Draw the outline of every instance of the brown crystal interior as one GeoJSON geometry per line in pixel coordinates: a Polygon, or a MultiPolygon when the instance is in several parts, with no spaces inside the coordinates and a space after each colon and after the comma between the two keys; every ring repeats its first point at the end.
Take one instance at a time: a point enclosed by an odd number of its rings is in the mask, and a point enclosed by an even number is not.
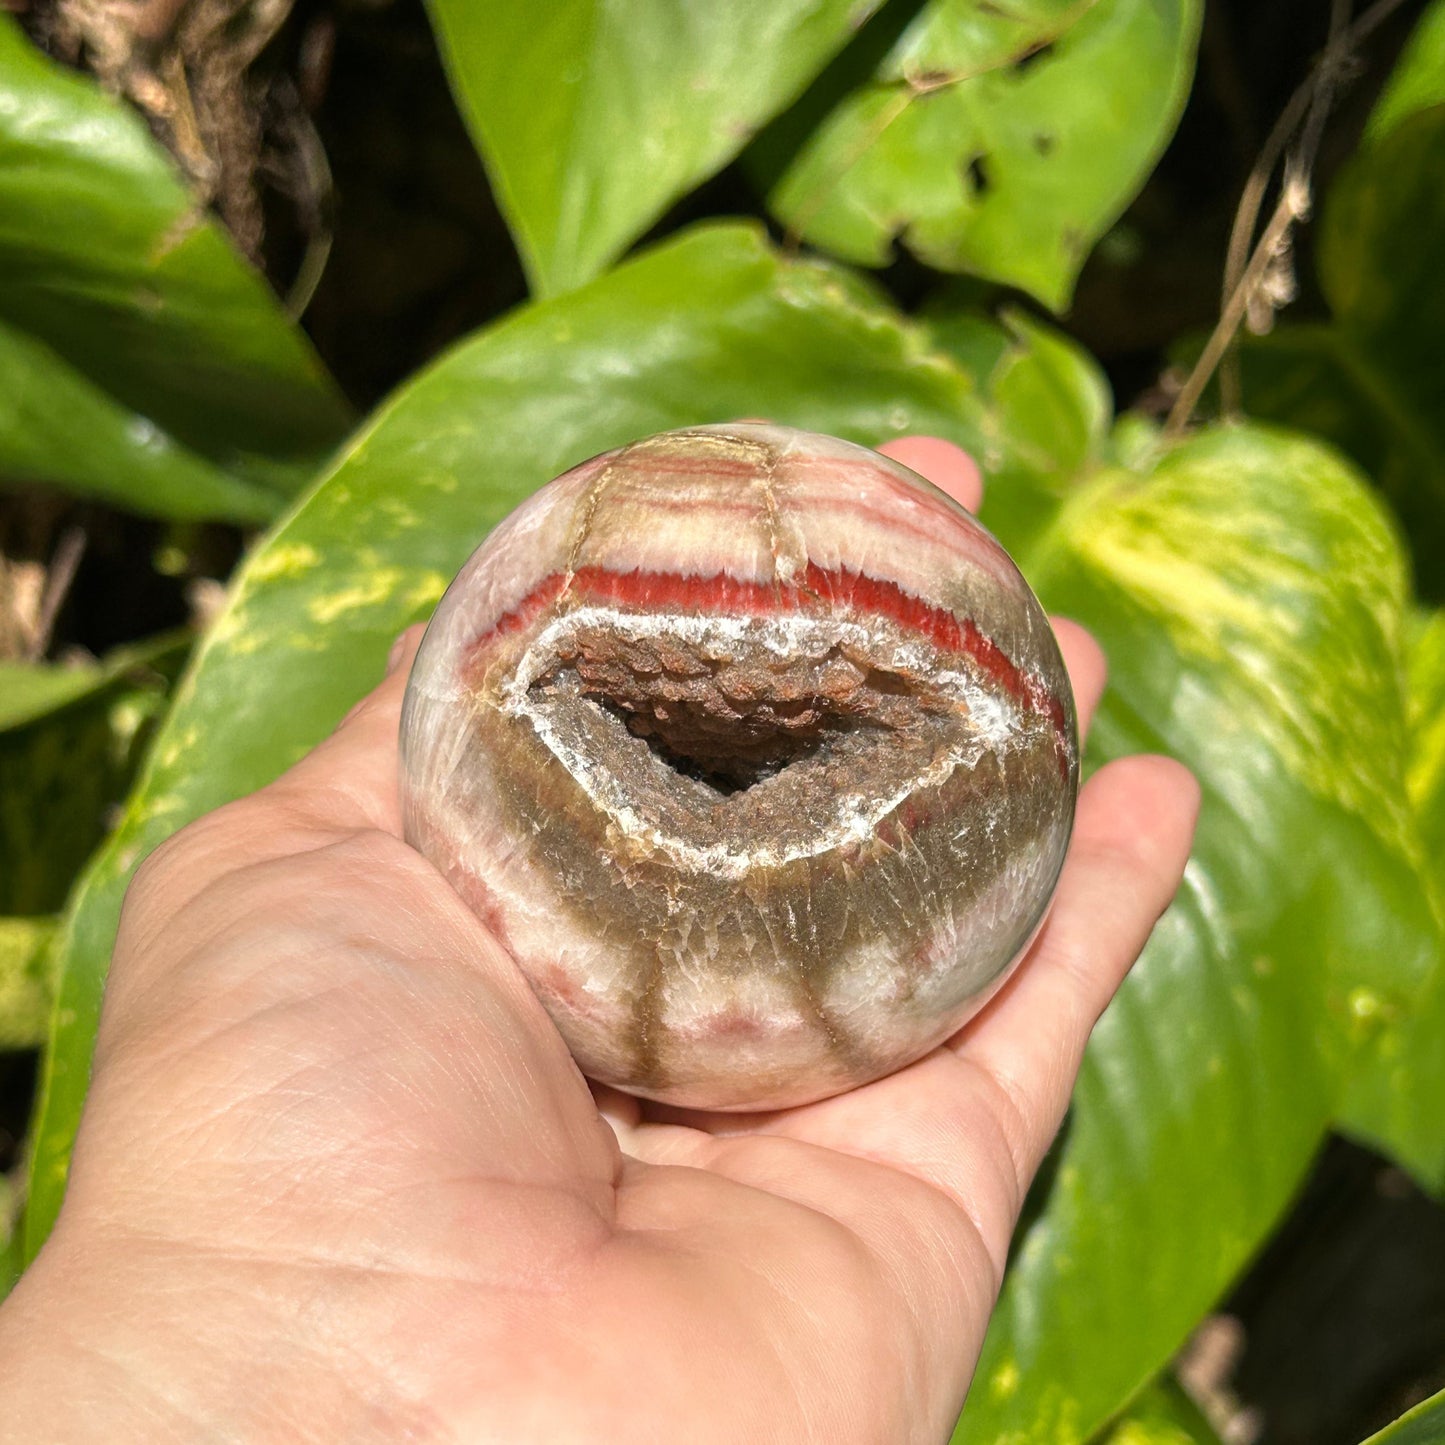
{"type": "Polygon", "coordinates": [[[872,751],[886,733],[908,733],[942,710],[935,688],[915,678],[879,667],[840,642],[809,656],[788,656],[753,646],[711,653],[674,637],[632,635],[619,628],[579,628],[558,652],[554,666],[532,684],[531,693],[569,694],[586,699],[620,722],[678,775],[701,782],[724,797],[746,791],[800,762],[872,751]]]}

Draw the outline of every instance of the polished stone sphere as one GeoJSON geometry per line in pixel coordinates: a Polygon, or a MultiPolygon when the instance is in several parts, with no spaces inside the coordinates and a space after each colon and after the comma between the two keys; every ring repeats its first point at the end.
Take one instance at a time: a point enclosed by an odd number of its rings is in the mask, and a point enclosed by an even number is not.
{"type": "Polygon", "coordinates": [[[541,489],[494,530],[454,580],[432,620],[410,678],[401,731],[406,837],[441,870],[517,962],[587,1076],[637,1094],[706,1110],[778,1108],[834,1094],[907,1065],[952,1035],[999,985],[1037,930],[1058,879],[1072,823],[1079,768],[1072,694],[1055,639],[1040,605],[1003,549],[963,508],[904,467],[858,445],[774,426],[737,424],[663,433],[586,462],[541,489]]]}

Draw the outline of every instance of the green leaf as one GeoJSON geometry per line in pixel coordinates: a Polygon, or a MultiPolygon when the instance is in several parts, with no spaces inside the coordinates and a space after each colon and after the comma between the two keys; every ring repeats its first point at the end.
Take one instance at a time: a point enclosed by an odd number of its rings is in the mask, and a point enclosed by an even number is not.
{"type": "MultiPolygon", "coordinates": [[[[43,1044],[49,1020],[52,991],[49,949],[57,927],[53,918],[0,918],[0,1050],[33,1049],[43,1044]]],[[[4,1212],[3,1189],[0,1189],[0,1215],[4,1212]]],[[[4,1231],[5,1221],[0,1218],[0,1231],[4,1231]]]]}
{"type": "Polygon", "coordinates": [[[1149,1386],[1115,1422],[1101,1439],[1100,1445],[1220,1445],[1219,1437],[1207,1420],[1181,1388],[1170,1379],[1149,1386]]]}
{"type": "Polygon", "coordinates": [[[453,88],[492,179],[536,294],[551,295],[587,282],[607,268],[669,205],[736,155],[758,126],[791,101],[882,0],[729,0],[728,4],[680,3],[675,0],[551,0],[542,8],[490,0],[429,0],[453,88]]]}
{"type": "Polygon", "coordinates": [[[1441,1391],[1413,1408],[1386,1427],[1369,1438],[1363,1445],[1445,1445],[1445,1391],[1441,1391]]]}
{"type": "Polygon", "coordinates": [[[1441,145],[1445,134],[1445,105],[1412,116],[1376,147],[1356,157],[1338,177],[1331,192],[1319,242],[1319,277],[1336,317],[1358,337],[1365,351],[1378,344],[1377,362],[1388,363],[1393,382],[1414,402],[1437,401],[1445,390],[1445,363],[1440,359],[1437,329],[1445,320],[1445,296],[1426,238],[1445,236],[1445,194],[1441,145]]]}
{"type": "MultiPolygon", "coordinates": [[[[1434,971],[1418,1000],[1404,1013],[1388,1019],[1369,1064],[1355,1077],[1340,1121],[1342,1128],[1395,1157],[1428,1190],[1445,1195],[1445,986],[1445,939],[1443,935],[1434,971]]],[[[1417,810],[1437,916],[1445,919],[1445,612],[1436,612],[1420,625],[1411,650],[1409,675],[1412,752],[1408,780],[1411,801],[1417,810]]]]}
{"type": "Polygon", "coordinates": [[[979,458],[990,477],[987,506],[990,527],[1010,549],[1022,556],[1054,518],[1061,503],[1106,454],[1113,403],[1106,377],[1091,356],[1063,333],[1013,308],[1005,310],[999,323],[964,308],[933,307],[924,315],[930,340],[978,379],[988,406],[983,419],[984,446],[979,458]]]}
{"type": "Polygon", "coordinates": [[[1201,14],[1200,0],[1028,0],[1001,7],[978,0],[929,0],[870,77],[803,138],[768,196],[769,206],[791,232],[846,259],[877,267],[890,262],[896,240],[933,267],[975,275],[1025,289],[1057,311],[1065,307],[1088,251],[1135,195],[1171,135],[1189,91],[1201,14]]]}
{"type": "Polygon", "coordinates": [[[1406,730],[1399,676],[1405,585],[1399,548],[1379,504],[1352,471],[1319,445],[1258,427],[1207,431],[1156,456],[1144,472],[1108,469],[1068,500],[1047,532],[1019,558],[1046,604],[1089,625],[1109,655],[1112,677],[1089,743],[1093,763],[1137,751],[1166,751],[1189,763],[1205,794],[1195,848],[1180,895],[1093,1036],[1051,1189],[1021,1237],[956,1439],[967,1442],[1082,1442],[1160,1370],[1270,1232],[1319,1145],[1369,1021],[1411,997],[1430,962],[1432,924],[1420,894],[1418,844],[1404,786],[1406,730]]]}
{"type": "Polygon", "coordinates": [[[1250,414],[1315,431],[1348,452],[1396,505],[1412,542],[1422,585],[1433,597],[1439,594],[1445,556],[1445,354],[1438,343],[1445,326],[1445,293],[1433,262],[1445,244],[1445,106],[1437,106],[1404,119],[1376,145],[1362,151],[1339,173],[1324,210],[1318,247],[1320,280],[1334,316],[1330,325],[1282,326],[1267,337],[1247,338],[1241,349],[1244,404],[1250,414]]]}
{"type": "MultiPolygon", "coordinates": [[[[247,522],[300,487],[349,425],[347,409],[299,330],[287,319],[263,280],[237,255],[221,228],[200,210],[138,116],[86,79],[54,64],[31,45],[12,18],[0,13],[0,323],[34,343],[28,354],[13,352],[0,366],[34,373],[28,384],[45,402],[52,419],[65,398],[79,398],[83,418],[102,421],[93,449],[82,457],[82,437],[55,437],[60,449],[48,459],[33,440],[22,473],[91,489],[117,430],[131,418],[143,423],[131,445],[118,449],[107,494],[142,512],[163,513],[189,484],[205,491],[209,501],[188,500],[186,516],[208,511],[247,522]],[[207,473],[202,460],[251,484],[246,490],[207,473]]],[[[6,464],[26,439],[0,438],[0,464],[6,464]]],[[[32,396],[22,422],[43,404],[32,396]]]]}
{"type": "Polygon", "coordinates": [[[1445,102],[1445,0],[1433,0],[1417,24],[1367,122],[1365,139],[1370,145],[1381,141],[1402,122],[1417,112],[1445,102]]]}
{"type": "Polygon", "coordinates": [[[173,633],[112,653],[103,662],[74,666],[0,663],[0,916],[48,913],[61,907],[76,873],[107,831],[110,811],[127,788],[151,725],[164,703],[169,683],[181,666],[191,642],[189,633],[173,633]]]}
{"type": "Polygon", "coordinates": [[[0,660],[0,733],[21,727],[93,692],[100,683],[103,673],[98,663],[82,663],[63,665],[30,664],[0,660]]]}
{"type": "Polygon", "coordinates": [[[275,512],[278,500],[270,490],[235,478],[181,446],[146,417],[123,406],[37,340],[0,322],[0,480],[48,483],[125,508],[181,520],[224,518],[240,522],[263,522],[275,512]]]}
{"type": "Polygon", "coordinates": [[[915,431],[939,433],[978,449],[980,405],[968,378],[845,274],[814,262],[781,260],[753,227],[718,226],[687,233],[578,292],[524,309],[454,350],[383,406],[305,503],[251,553],[181,689],[118,830],[78,889],[60,940],[60,998],[34,1143],[26,1248],[33,1254],[55,1218],[85,1087],[101,992],[125,881],[142,856],[187,820],[268,781],[316,742],[380,675],[390,643],[404,625],[428,613],[455,571],[496,522],[549,477],[601,450],[668,427],[758,414],[864,441],[915,431]]]}

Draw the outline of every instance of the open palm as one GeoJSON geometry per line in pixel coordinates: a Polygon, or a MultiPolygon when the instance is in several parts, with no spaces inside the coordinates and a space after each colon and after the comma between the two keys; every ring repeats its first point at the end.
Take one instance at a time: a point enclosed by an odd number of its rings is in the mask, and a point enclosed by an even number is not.
{"type": "MultiPolygon", "coordinates": [[[[944,1439],[963,1402],[1026,1188],[1061,1120],[1089,1030],[1177,887],[1198,795],[1186,771],[1163,758],[1131,758],[1102,769],[1082,791],[1073,846],[1052,914],[1026,962],[982,1015],[946,1045],[902,1072],[835,1099],[767,1116],[689,1116],[588,1086],[516,968],[441,877],[400,839],[395,738],[411,638],[389,676],[328,741],[272,786],[189,826],[146,863],[127,898],[66,1205],[52,1240],[0,1314],[0,1371],[13,1438],[599,1441],[927,1441],[944,1439]]],[[[946,444],[913,438],[887,449],[976,507],[977,471],[946,444]]],[[[1084,721],[1103,688],[1103,659],[1080,628],[1058,624],[1084,721]]]]}

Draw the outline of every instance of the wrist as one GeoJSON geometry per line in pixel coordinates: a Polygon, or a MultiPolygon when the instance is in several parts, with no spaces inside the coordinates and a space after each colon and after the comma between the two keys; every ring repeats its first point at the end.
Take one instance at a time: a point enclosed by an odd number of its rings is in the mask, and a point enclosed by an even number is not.
{"type": "MultiPolygon", "coordinates": [[[[168,1245],[137,1240],[80,1239],[59,1228],[0,1308],[0,1398],[5,1399],[5,1440],[188,1442],[214,1438],[253,1441],[288,1438],[283,1402],[297,1373],[295,1352],[288,1349],[271,1300],[227,1268],[198,1268],[198,1261],[168,1245]]],[[[312,1379],[306,1412],[291,1415],[290,1428],[324,1408],[312,1379]]]]}
{"type": "Polygon", "coordinates": [[[56,1234],[22,1276],[0,1308],[0,1397],[4,1397],[8,1438],[64,1441],[97,1434],[102,1428],[121,1440],[136,1434],[141,1424],[135,1407],[147,1391],[137,1390],[124,1361],[104,1345],[109,1308],[103,1293],[87,1286],[88,1275],[103,1281],[107,1269],[81,1251],[71,1251],[56,1234]]]}

